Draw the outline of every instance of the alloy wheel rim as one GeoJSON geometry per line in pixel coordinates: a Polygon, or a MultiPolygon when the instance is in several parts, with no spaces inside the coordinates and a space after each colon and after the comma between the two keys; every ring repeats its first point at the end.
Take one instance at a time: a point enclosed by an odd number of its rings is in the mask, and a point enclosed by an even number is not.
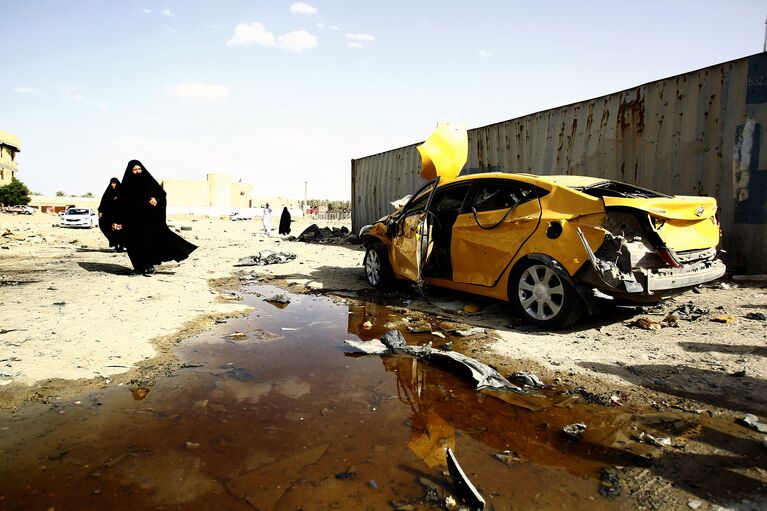
{"type": "Polygon", "coordinates": [[[374,285],[378,284],[380,277],[380,261],[377,253],[374,249],[368,252],[366,268],[367,276],[370,283],[374,285]]]}
{"type": "Polygon", "coordinates": [[[520,303],[526,314],[537,320],[543,321],[552,319],[561,311],[564,304],[564,286],[558,275],[545,265],[533,265],[526,269],[520,277],[518,284],[518,295],[520,303]]]}

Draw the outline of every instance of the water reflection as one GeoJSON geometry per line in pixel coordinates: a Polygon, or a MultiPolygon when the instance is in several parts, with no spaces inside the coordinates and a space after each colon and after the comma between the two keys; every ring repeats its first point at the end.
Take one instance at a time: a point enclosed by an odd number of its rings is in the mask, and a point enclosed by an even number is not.
{"type": "MultiPolygon", "coordinates": [[[[600,468],[632,462],[628,432],[635,418],[613,409],[577,405],[571,397],[481,393],[455,375],[406,356],[352,356],[342,341],[351,336],[366,340],[379,336],[401,319],[401,313],[384,305],[368,303],[337,304],[326,298],[290,295],[291,306],[277,309],[255,296],[244,298],[255,310],[250,317],[231,320],[178,346],[183,369],[152,384],[130,389],[108,387],[72,402],[35,406],[12,416],[0,417],[0,509],[131,509],[168,506],[183,509],[389,509],[392,499],[425,510],[423,480],[449,486],[444,474],[445,448],[453,449],[469,475],[495,509],[620,509],[629,505],[624,496],[609,500],[596,493],[600,468]],[[570,442],[560,434],[562,426],[578,420],[589,424],[583,442],[570,442]]],[[[411,343],[429,342],[430,335],[405,335],[411,343]]],[[[265,286],[259,290],[263,296],[276,291],[265,286]]]]}

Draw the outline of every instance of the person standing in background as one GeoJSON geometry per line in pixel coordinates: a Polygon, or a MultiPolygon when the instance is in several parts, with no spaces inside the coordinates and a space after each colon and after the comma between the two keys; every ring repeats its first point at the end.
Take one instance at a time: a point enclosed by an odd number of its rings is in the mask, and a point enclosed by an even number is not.
{"type": "Polygon", "coordinates": [[[263,210],[263,214],[262,219],[264,231],[266,236],[270,236],[271,226],[271,216],[272,210],[267,202],[263,210]]]}
{"type": "Polygon", "coordinates": [[[291,216],[289,211],[287,207],[284,207],[281,214],[278,231],[279,235],[286,235],[290,233],[291,227],[291,216]]]}
{"type": "Polygon", "coordinates": [[[99,227],[102,232],[107,239],[110,247],[114,247],[117,252],[124,251],[123,234],[121,230],[114,230],[112,226],[117,218],[119,205],[118,200],[120,185],[120,181],[115,177],[113,177],[101,198],[101,201],[98,207],[99,227]]]}

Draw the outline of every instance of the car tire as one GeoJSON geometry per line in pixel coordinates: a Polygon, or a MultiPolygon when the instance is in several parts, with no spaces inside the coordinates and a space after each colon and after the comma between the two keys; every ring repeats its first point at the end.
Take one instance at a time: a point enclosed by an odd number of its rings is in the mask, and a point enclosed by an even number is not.
{"type": "Polygon", "coordinates": [[[528,260],[517,267],[513,272],[509,281],[509,298],[515,310],[527,323],[544,328],[562,328],[572,324],[582,317],[585,307],[581,298],[571,284],[554,270],[542,262],[535,260],[528,260]]]}
{"type": "Polygon", "coordinates": [[[374,243],[368,246],[365,254],[363,266],[368,284],[376,288],[384,288],[392,284],[393,279],[393,275],[386,247],[381,243],[374,243]]]}

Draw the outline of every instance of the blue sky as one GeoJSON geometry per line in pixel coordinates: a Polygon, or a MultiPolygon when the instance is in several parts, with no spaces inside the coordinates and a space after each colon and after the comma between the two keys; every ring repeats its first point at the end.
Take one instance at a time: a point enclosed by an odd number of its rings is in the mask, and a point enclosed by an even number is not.
{"type": "Polygon", "coordinates": [[[121,178],[128,160],[140,159],[156,178],[204,179],[207,172],[221,172],[254,184],[254,194],[302,197],[305,180],[312,198],[350,198],[350,160],[422,140],[443,120],[475,127],[590,98],[762,51],[767,3],[756,1],[547,2],[430,0],[408,1],[200,1],[8,0],[3,2],[4,70],[0,79],[0,129],[20,136],[19,176],[34,192],[101,193],[111,176],[121,178]]]}

